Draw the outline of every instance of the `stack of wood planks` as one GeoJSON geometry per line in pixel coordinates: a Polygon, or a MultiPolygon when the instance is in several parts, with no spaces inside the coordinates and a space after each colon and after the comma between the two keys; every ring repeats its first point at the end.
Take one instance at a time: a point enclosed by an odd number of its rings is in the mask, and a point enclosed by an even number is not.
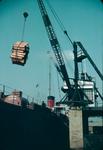
{"type": "Polygon", "coordinates": [[[25,65],[26,61],[28,57],[29,49],[29,44],[26,42],[22,41],[18,41],[13,45],[12,49],[12,53],[11,56],[12,62],[13,64],[24,65],[25,65]]]}

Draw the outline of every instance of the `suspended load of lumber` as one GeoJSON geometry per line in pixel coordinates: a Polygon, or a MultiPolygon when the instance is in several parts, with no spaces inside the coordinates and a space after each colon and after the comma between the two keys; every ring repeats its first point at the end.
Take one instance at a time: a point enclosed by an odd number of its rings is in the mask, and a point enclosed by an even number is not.
{"type": "Polygon", "coordinates": [[[29,49],[29,44],[26,42],[22,41],[18,41],[13,45],[12,50],[11,59],[13,64],[24,65],[25,65],[28,57],[29,49]]]}

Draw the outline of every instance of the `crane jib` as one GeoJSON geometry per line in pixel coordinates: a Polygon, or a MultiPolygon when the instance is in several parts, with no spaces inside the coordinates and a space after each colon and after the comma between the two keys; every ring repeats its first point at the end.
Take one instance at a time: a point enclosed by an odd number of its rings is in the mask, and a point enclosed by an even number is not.
{"type": "Polygon", "coordinates": [[[68,74],[66,68],[63,57],[61,52],[61,48],[55,33],[52,25],[48,15],[46,9],[42,0],[37,0],[40,10],[43,21],[47,32],[50,43],[54,53],[57,61],[58,63],[59,69],[60,67],[60,71],[62,75],[63,80],[65,81],[68,87],[68,89],[71,89],[71,85],[70,83],[68,74]]]}

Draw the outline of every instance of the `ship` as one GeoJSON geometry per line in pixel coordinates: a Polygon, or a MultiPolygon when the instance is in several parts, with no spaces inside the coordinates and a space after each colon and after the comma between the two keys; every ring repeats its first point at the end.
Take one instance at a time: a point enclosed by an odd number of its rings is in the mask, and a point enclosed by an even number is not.
{"type": "Polygon", "coordinates": [[[31,106],[27,105],[27,104],[28,103],[22,102],[26,104],[20,105],[12,104],[9,102],[5,102],[1,100],[0,101],[0,150],[26,150],[30,149],[31,150],[42,150],[40,149],[51,150],[57,149],[62,150],[68,150],[69,143],[68,136],[69,133],[68,128],[68,118],[64,115],[56,115],[56,113],[52,112],[50,108],[45,107],[45,105],[32,104],[31,106]]]}
{"type": "Polygon", "coordinates": [[[5,95],[1,92],[0,105],[0,150],[22,150],[22,149],[26,150],[30,149],[31,150],[39,150],[43,149],[48,150],[58,150],[56,149],[63,150],[89,150],[87,149],[94,150],[102,150],[103,146],[103,127],[101,122],[97,121],[97,124],[93,122],[93,120],[88,121],[90,117],[94,116],[98,117],[102,117],[103,115],[103,111],[102,107],[100,108],[96,107],[86,107],[81,109],[81,107],[73,107],[68,109],[64,104],[59,104],[55,105],[54,102],[54,97],[52,96],[48,96],[48,103],[47,101],[48,107],[43,101],[41,105],[33,102],[29,103],[29,102],[26,98],[22,97],[22,93],[23,92],[14,90],[10,95],[5,95]],[[97,143],[99,144],[94,144],[97,143]]]}

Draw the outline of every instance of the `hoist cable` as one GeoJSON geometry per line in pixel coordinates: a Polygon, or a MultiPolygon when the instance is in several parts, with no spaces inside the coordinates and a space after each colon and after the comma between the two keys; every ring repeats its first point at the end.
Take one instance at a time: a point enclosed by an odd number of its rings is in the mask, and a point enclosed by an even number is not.
{"type": "Polygon", "coordinates": [[[26,20],[28,16],[28,13],[26,12],[23,13],[24,19],[23,29],[22,32],[21,41],[23,41],[24,37],[25,30],[26,20]]]}
{"type": "Polygon", "coordinates": [[[46,1],[55,19],[59,25],[64,34],[66,35],[72,45],[73,45],[73,43],[69,35],[62,22],[56,12],[53,8],[50,3],[46,1]]]}
{"type": "MultiPolygon", "coordinates": [[[[55,19],[59,25],[64,34],[67,36],[69,40],[73,47],[73,43],[65,28],[62,22],[54,9],[48,1],[46,1],[48,6],[50,9],[55,19]]],[[[67,61],[67,59],[64,53],[63,54],[66,59],[67,61]]],[[[73,67],[69,67],[71,68],[73,67]]],[[[71,70],[72,70],[73,69],[71,69],[71,70]]]]}
{"type": "Polygon", "coordinates": [[[22,42],[24,38],[25,26],[26,18],[24,21],[22,33],[21,40],[22,42]]]}

